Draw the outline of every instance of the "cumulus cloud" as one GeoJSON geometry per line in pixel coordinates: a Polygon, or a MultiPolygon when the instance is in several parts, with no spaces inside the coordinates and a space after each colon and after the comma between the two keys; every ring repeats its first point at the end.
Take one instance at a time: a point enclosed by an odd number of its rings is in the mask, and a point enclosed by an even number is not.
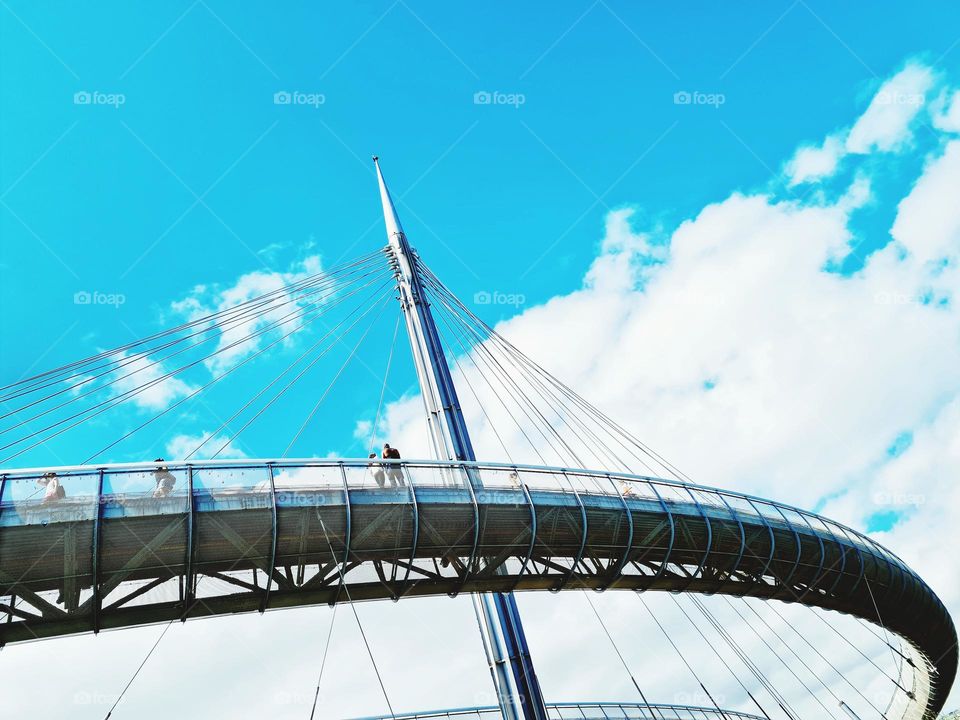
{"type": "MultiPolygon", "coordinates": [[[[808,508],[825,507],[825,513],[865,531],[882,514],[893,526],[876,534],[920,573],[960,617],[960,579],[942,551],[960,541],[960,502],[955,485],[960,427],[960,310],[955,299],[960,283],[960,141],[946,138],[935,146],[906,193],[871,203],[870,163],[851,154],[855,177],[836,199],[783,200],[765,192],[737,193],[711,204],[676,229],[662,248],[650,244],[655,231],[635,227],[629,209],[609,214],[602,249],[577,290],[554,298],[498,325],[498,331],[702,483],[755,493],[808,508]],[[898,208],[893,225],[860,236],[851,229],[854,213],[869,213],[885,204],[898,208]],[[840,273],[833,268],[865,241],[874,249],[854,273],[840,273]],[[904,449],[901,438],[912,433],[915,441],[904,449]]],[[[927,93],[933,79],[930,70],[912,64],[885,84],[852,132],[854,152],[882,153],[905,143],[917,106],[896,102],[903,95],[927,93]]],[[[419,397],[387,407],[388,435],[427,453],[419,397]]],[[[488,417],[462,396],[476,447],[487,457],[503,457],[488,417]]],[[[525,442],[496,411],[496,398],[481,396],[502,436],[517,449],[525,442]]]]}
{"type": "MultiPolygon", "coordinates": [[[[166,458],[175,460],[184,458],[200,445],[209,435],[209,431],[202,431],[196,434],[179,434],[170,439],[166,446],[166,458]]],[[[220,435],[210,439],[192,458],[198,459],[206,459],[223,447],[223,450],[218,453],[217,457],[223,459],[235,459],[247,457],[246,453],[238,447],[225,435],[220,435]]]]}
{"type": "Polygon", "coordinates": [[[941,130],[952,132],[960,132],[960,90],[955,90],[950,93],[945,93],[938,100],[937,110],[933,115],[933,122],[935,127],[941,130]]]}
{"type": "Polygon", "coordinates": [[[788,186],[817,182],[834,176],[845,156],[852,154],[864,155],[874,152],[896,152],[908,145],[912,138],[914,123],[929,111],[932,120],[941,130],[959,124],[960,107],[948,106],[944,110],[945,101],[941,98],[928,106],[927,98],[937,81],[932,70],[921,62],[911,61],[899,72],[884,82],[873,96],[867,108],[852,126],[828,135],[821,144],[808,144],[800,147],[787,163],[784,171],[788,186]]]}
{"type": "Polygon", "coordinates": [[[834,135],[827,137],[821,146],[806,146],[799,149],[789,163],[786,171],[791,186],[816,180],[833,175],[844,152],[844,144],[842,138],[834,135]]]}
{"type": "Polygon", "coordinates": [[[130,402],[137,408],[150,411],[164,410],[173,403],[195,391],[196,387],[176,375],[166,376],[177,369],[148,356],[131,356],[128,352],[117,353],[114,359],[118,368],[103,378],[92,379],[77,386],[74,393],[86,392],[105,382],[111,382],[111,397],[125,396],[130,399],[122,402],[130,402]]]}
{"type": "MultiPolygon", "coordinates": [[[[191,321],[219,312],[225,311],[259,296],[280,291],[286,286],[302,281],[321,272],[323,267],[319,256],[312,254],[286,272],[256,271],[242,275],[234,284],[227,287],[198,285],[187,297],[173,303],[171,307],[174,313],[191,321]]],[[[317,295],[301,301],[286,293],[278,293],[269,310],[263,314],[231,316],[221,329],[214,355],[203,362],[210,372],[216,375],[257,351],[267,335],[292,330],[297,322],[297,314],[291,315],[298,307],[304,307],[311,301],[317,301],[317,295]],[[271,325],[280,322],[276,328],[250,339],[244,338],[271,325]]]]}
{"type": "Polygon", "coordinates": [[[889,151],[897,149],[911,138],[911,123],[924,106],[927,94],[934,82],[933,72],[929,67],[913,61],[882,85],[874,97],[866,111],[855,124],[847,137],[846,145],[848,152],[864,154],[874,150],[889,151]]]}

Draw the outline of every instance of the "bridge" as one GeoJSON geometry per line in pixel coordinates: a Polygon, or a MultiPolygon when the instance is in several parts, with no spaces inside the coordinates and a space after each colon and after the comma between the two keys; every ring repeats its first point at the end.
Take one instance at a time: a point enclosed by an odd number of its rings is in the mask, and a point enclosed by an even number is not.
{"type": "Polygon", "coordinates": [[[0,506],[0,582],[23,603],[2,605],[10,621],[0,624],[1,643],[165,621],[314,604],[476,592],[581,589],[653,590],[755,597],[808,604],[878,622],[905,638],[920,658],[933,659],[937,676],[952,677],[957,659],[952,621],[936,595],[906,564],[870,538],[813,513],[760,498],[667,479],[566,468],[426,461],[242,461],[55,468],[66,496],[52,503],[36,497],[36,484],[50,468],[4,474],[0,506]],[[158,498],[155,490],[160,472],[175,478],[170,492],[158,498]]]}
{"type": "MultiPolygon", "coordinates": [[[[760,720],[759,716],[728,710],[721,712],[713,708],[667,704],[607,703],[551,703],[546,706],[548,720],[721,720],[725,718],[733,720],[760,720]]],[[[499,707],[490,706],[447,710],[414,714],[394,715],[395,720],[433,720],[453,718],[455,720],[499,720],[501,716],[499,707]]],[[[385,720],[380,716],[360,718],[354,720],[385,720]]]]}
{"type": "MultiPolygon", "coordinates": [[[[378,165],[376,169],[389,242],[387,248],[215,314],[0,388],[0,400],[20,405],[1,417],[16,421],[0,431],[5,464],[135,397],[251,339],[277,338],[213,375],[208,382],[75,465],[0,469],[0,645],[144,625],[304,606],[460,594],[473,596],[498,705],[391,717],[542,719],[555,718],[772,718],[757,696],[791,720],[801,720],[788,699],[698,599],[713,595],[807,606],[824,615],[846,613],[869,627],[900,662],[885,709],[854,684],[845,700],[805,664],[835,702],[832,712],[856,719],[853,702],[887,720],[937,717],[957,673],[957,635],[951,616],[931,588],[895,554],[860,532],[801,508],[694,482],[482,322],[441,283],[408,244],[378,165]],[[713,705],[703,708],[650,702],[631,671],[641,703],[549,703],[544,699],[513,592],[574,590],[664,592],[690,596],[719,638],[744,665],[752,688],[726,664],[759,716],[721,707],[664,629],[673,648],[713,705]],[[364,318],[379,315],[395,293],[407,328],[434,460],[286,458],[343,369],[339,370],[280,457],[230,460],[216,457],[364,318]],[[148,462],[93,462],[151,423],[322,316],[328,332],[182,459],[148,462]],[[465,383],[510,462],[478,461],[454,380],[465,383]],[[511,421],[540,463],[516,462],[497,425],[511,421]],[[277,386],[279,390],[225,442],[216,434],[277,386]],[[166,362],[218,340],[217,350],[161,375],[166,362]],[[220,445],[209,460],[197,455],[210,441],[220,445]],[[490,389],[485,403],[470,378],[490,389]],[[137,385],[136,374],[157,367],[137,385]],[[546,462],[550,450],[561,463],[546,462]]],[[[369,333],[369,326],[345,361],[345,368],[369,333]]]]}

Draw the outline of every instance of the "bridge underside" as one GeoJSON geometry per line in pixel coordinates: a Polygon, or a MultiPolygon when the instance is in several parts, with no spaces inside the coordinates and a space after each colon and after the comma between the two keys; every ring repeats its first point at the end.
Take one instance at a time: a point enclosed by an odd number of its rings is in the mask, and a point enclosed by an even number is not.
{"type": "Polygon", "coordinates": [[[664,590],[778,599],[854,614],[898,633],[932,662],[940,677],[931,690],[930,709],[942,704],[956,671],[955,629],[936,595],[899,560],[864,536],[808,513],[746,496],[656,480],[557,470],[469,466],[405,465],[382,469],[350,464],[291,465],[269,464],[241,467],[170,467],[173,488],[158,493],[155,468],[60,475],[67,497],[46,502],[34,497],[37,475],[5,476],[0,508],[0,618],[0,644],[165,621],[325,603],[487,591],[589,589],[664,590]],[[474,492],[469,478],[479,476],[485,489],[474,492]]]}

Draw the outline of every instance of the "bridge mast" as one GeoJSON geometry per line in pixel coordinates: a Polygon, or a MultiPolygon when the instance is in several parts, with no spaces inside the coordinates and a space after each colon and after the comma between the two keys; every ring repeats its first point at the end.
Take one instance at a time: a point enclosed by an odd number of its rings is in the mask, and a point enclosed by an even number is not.
{"type": "MultiPolygon", "coordinates": [[[[374,157],[390,251],[394,263],[402,307],[424,404],[435,458],[443,460],[473,462],[476,458],[441,341],[429,305],[425,299],[417,259],[404,233],[378,163],[378,157],[374,157]]],[[[527,644],[515,598],[512,593],[487,593],[473,596],[483,642],[504,720],[547,720],[546,710],[527,644]]],[[[467,473],[475,489],[482,487],[476,473],[467,473]]]]}

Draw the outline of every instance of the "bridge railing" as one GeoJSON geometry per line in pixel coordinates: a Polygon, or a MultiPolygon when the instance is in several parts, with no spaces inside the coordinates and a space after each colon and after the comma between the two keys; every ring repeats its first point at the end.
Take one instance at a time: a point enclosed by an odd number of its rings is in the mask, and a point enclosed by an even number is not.
{"type": "Polygon", "coordinates": [[[568,495],[574,502],[579,495],[606,496],[613,502],[645,503],[666,508],[692,504],[709,516],[724,518],[752,517],[777,528],[812,530],[816,535],[848,544],[912,573],[902,560],[874,540],[846,526],[792,506],[745,494],[662,478],[568,468],[482,463],[456,463],[429,461],[370,461],[365,460],[306,460],[276,461],[264,460],[178,462],[12,470],[0,474],[0,527],[93,519],[144,515],[182,514],[189,511],[191,493],[199,511],[240,508],[269,510],[276,507],[346,502],[345,492],[357,490],[385,493],[415,493],[416,488],[444,489],[456,494],[473,493],[479,502],[504,503],[529,502],[524,493],[547,492],[568,495]],[[61,493],[51,492],[43,475],[54,471],[61,493]]]}
{"type": "MultiPolygon", "coordinates": [[[[556,703],[547,705],[547,715],[550,720],[718,720],[733,718],[740,720],[759,720],[756,716],[735,711],[673,704],[655,704],[596,702],[592,703],[556,703]]],[[[438,720],[442,719],[465,720],[503,720],[499,708],[490,706],[452,709],[410,714],[399,714],[392,716],[395,720],[438,720]]],[[[354,720],[387,720],[385,716],[373,716],[354,720]]]]}

